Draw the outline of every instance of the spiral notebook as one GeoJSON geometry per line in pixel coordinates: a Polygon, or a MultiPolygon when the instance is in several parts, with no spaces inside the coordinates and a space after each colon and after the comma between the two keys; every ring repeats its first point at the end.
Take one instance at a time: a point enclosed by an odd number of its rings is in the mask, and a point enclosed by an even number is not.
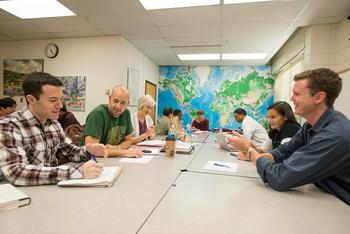
{"type": "Polygon", "coordinates": [[[118,167],[114,166],[116,167],[104,167],[104,169],[100,176],[94,179],[73,179],[62,181],[61,181],[56,185],[61,186],[67,186],[74,187],[87,186],[108,187],[112,186],[122,171],[122,167],[118,167]]]}

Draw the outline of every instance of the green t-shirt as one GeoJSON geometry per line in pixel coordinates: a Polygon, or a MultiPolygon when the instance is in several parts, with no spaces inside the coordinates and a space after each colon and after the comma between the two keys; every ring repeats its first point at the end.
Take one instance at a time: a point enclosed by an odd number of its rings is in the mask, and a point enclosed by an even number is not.
{"type": "Polygon", "coordinates": [[[117,145],[124,141],[125,136],[130,135],[133,131],[130,114],[129,110],[127,109],[118,117],[113,117],[109,111],[108,105],[104,104],[97,107],[89,113],[87,118],[85,127],[84,132],[83,144],[85,144],[85,136],[91,136],[100,139],[100,143],[105,144],[117,145]]]}

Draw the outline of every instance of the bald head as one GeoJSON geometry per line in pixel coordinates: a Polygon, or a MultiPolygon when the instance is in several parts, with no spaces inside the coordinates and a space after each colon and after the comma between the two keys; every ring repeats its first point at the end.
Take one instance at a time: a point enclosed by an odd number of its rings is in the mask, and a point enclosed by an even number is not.
{"type": "Polygon", "coordinates": [[[122,96],[126,95],[128,98],[129,100],[130,96],[130,92],[129,91],[125,86],[121,85],[118,85],[113,88],[110,96],[113,96],[115,92],[116,93],[119,95],[124,95],[122,96]]]}
{"type": "Polygon", "coordinates": [[[112,92],[110,96],[109,97],[109,102],[108,104],[109,110],[112,116],[117,117],[118,117],[124,112],[127,107],[129,103],[130,94],[129,90],[125,87],[121,85],[116,85],[112,90],[112,92]]]}

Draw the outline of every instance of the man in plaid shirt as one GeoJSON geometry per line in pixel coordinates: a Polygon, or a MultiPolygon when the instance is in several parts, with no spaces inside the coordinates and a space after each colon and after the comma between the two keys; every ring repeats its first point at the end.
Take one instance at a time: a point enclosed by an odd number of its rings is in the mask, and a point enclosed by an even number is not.
{"type": "Polygon", "coordinates": [[[29,75],[23,82],[23,89],[27,104],[27,108],[4,117],[0,118],[0,168],[3,174],[8,181],[13,184],[23,186],[47,184],[53,184],[63,180],[81,178],[95,178],[100,175],[103,169],[103,165],[90,159],[92,155],[107,156],[107,152],[105,146],[101,144],[90,144],[83,147],[78,147],[71,143],[71,140],[65,136],[63,129],[57,120],[59,116],[59,111],[62,106],[63,90],[63,83],[55,77],[47,73],[37,72],[29,75]],[[71,163],[59,165],[59,158],[67,159],[71,163]]]}

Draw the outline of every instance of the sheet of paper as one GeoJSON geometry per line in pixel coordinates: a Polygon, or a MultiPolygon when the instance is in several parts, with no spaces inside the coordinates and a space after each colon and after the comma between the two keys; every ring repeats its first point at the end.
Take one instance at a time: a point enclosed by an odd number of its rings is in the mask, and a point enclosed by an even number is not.
{"type": "Polygon", "coordinates": [[[207,163],[203,168],[205,169],[214,170],[230,172],[236,172],[238,167],[237,163],[224,162],[220,161],[213,161],[211,160],[207,162],[207,163]]]}
{"type": "Polygon", "coordinates": [[[145,155],[141,156],[143,157],[137,158],[122,158],[120,161],[120,162],[133,163],[146,164],[150,162],[154,157],[155,156],[145,155]]]}
{"type": "Polygon", "coordinates": [[[137,144],[139,146],[163,146],[165,145],[165,141],[161,140],[145,140],[147,141],[143,141],[137,144]]]}

